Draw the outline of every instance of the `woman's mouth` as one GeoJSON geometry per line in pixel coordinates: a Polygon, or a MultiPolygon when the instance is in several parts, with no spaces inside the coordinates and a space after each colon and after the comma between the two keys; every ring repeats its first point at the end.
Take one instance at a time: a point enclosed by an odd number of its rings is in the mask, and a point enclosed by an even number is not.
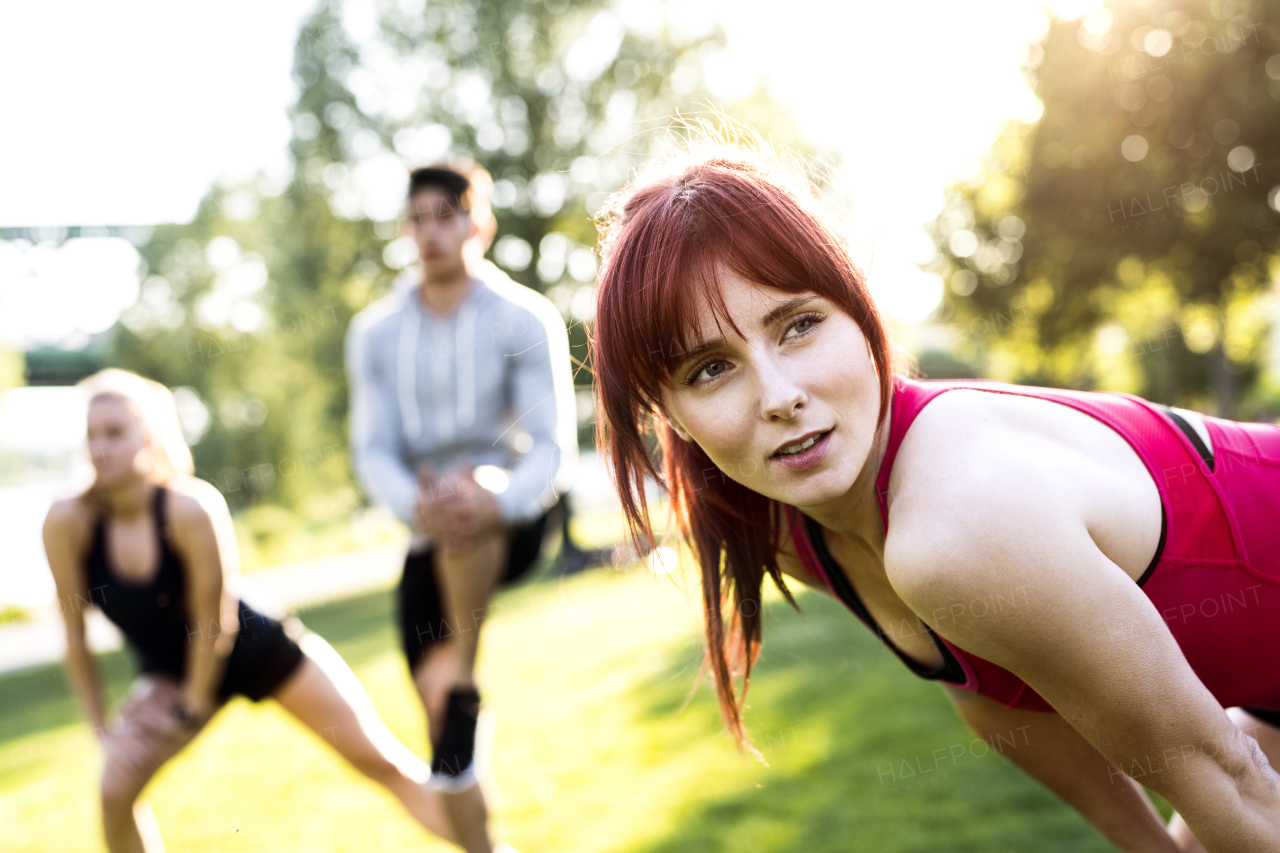
{"type": "Polygon", "coordinates": [[[829,446],[832,430],[828,430],[796,444],[785,447],[769,458],[792,470],[801,470],[813,466],[823,458],[829,446]]]}

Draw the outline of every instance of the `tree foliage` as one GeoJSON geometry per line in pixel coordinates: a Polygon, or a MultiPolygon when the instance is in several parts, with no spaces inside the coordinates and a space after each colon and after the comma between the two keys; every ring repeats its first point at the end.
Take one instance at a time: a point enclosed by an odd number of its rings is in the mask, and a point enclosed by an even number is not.
{"type": "Polygon", "coordinates": [[[1260,414],[1254,402],[1262,374],[1272,302],[1267,292],[1277,275],[1280,133],[1280,3],[1243,0],[1155,0],[1147,3],[1113,3],[1079,21],[1053,21],[1042,43],[1033,47],[1026,70],[1044,109],[1038,123],[1007,126],[976,180],[956,184],[934,228],[949,286],[940,316],[957,322],[962,357],[980,360],[994,377],[1038,384],[1122,390],[1223,415],[1260,414]]]}
{"type": "MultiPolygon", "coordinates": [[[[351,316],[388,290],[392,279],[415,258],[412,247],[397,241],[407,170],[448,152],[470,155],[493,172],[499,232],[490,256],[518,280],[546,292],[569,319],[574,356],[582,359],[595,269],[593,212],[661,136],[671,114],[709,102],[699,83],[699,63],[721,43],[718,33],[684,34],[665,26],[628,23],[603,0],[405,2],[345,8],[335,0],[321,0],[297,37],[293,74],[300,93],[291,111],[293,173],[285,186],[266,178],[211,189],[192,223],[158,227],[141,251],[151,271],[139,303],[127,312],[115,334],[115,361],[175,387],[189,427],[198,432],[202,404],[209,416],[194,450],[198,474],[219,486],[233,508],[268,503],[316,523],[345,518],[362,500],[352,482],[347,457],[347,392],[341,345],[351,316]]],[[[286,524],[270,507],[271,523],[286,524]]]]}

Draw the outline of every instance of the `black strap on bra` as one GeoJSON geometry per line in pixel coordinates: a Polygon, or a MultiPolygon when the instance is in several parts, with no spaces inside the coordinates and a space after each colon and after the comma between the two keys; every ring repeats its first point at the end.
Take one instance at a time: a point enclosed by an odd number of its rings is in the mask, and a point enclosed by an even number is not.
{"type": "Polygon", "coordinates": [[[170,540],[170,530],[167,524],[166,506],[165,499],[166,488],[162,484],[154,487],[153,504],[153,516],[157,534],[162,551],[167,548],[170,540]]]}
{"type": "Polygon", "coordinates": [[[1188,438],[1210,471],[1214,471],[1214,455],[1211,449],[1206,446],[1199,434],[1189,422],[1170,407],[1159,404],[1160,409],[1171,419],[1188,438]]]}
{"type": "Polygon", "coordinates": [[[847,576],[828,550],[821,525],[805,514],[804,521],[810,542],[837,597],[858,615],[897,656],[919,677],[931,680],[939,680],[963,685],[968,679],[962,666],[954,654],[926,623],[925,628],[943,658],[943,664],[933,669],[926,667],[904,654],[888,637],[871,615],[857,594],[847,576]]]}
{"type": "MultiPolygon", "coordinates": [[[[1211,473],[1213,472],[1215,459],[1212,451],[1204,442],[1199,434],[1189,422],[1170,407],[1162,404],[1153,404],[1161,411],[1185,434],[1211,473]]],[[[1137,582],[1140,587],[1144,585],[1156,567],[1162,555],[1167,540],[1167,514],[1164,509],[1162,501],[1162,524],[1159,542],[1151,562],[1137,582]]]]}
{"type": "Polygon", "coordinates": [[[1163,500],[1161,505],[1162,521],[1162,525],[1158,544],[1152,559],[1142,576],[1136,581],[1139,587],[1143,586],[1155,569],[1160,560],[1166,543],[1167,533],[1167,514],[1164,509],[1163,500]]]}

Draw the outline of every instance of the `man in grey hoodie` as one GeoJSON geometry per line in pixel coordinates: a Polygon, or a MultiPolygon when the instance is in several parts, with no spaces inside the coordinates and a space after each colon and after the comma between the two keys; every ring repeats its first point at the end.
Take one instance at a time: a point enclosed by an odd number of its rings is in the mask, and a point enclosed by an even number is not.
{"type": "Polygon", "coordinates": [[[541,294],[514,282],[482,257],[496,229],[488,203],[490,177],[474,163],[450,162],[415,170],[410,176],[408,220],[422,263],[397,279],[392,293],[357,314],[346,338],[347,373],[351,390],[351,445],[356,474],[369,495],[390,508],[413,532],[398,597],[402,645],[428,717],[434,783],[443,791],[466,850],[490,850],[484,803],[474,772],[475,727],[480,701],[473,679],[477,639],[490,597],[497,587],[520,576],[537,561],[549,512],[573,482],[578,455],[572,370],[565,324],[553,304],[541,294]]]}

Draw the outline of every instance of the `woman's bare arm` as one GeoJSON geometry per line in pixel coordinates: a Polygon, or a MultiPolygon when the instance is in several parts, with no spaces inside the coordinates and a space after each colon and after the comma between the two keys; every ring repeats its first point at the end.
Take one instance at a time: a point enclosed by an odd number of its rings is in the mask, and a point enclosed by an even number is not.
{"type": "Polygon", "coordinates": [[[48,562],[53,575],[65,628],[66,642],[65,662],[69,680],[91,727],[100,734],[105,726],[105,706],[98,667],[86,641],[85,610],[92,601],[92,591],[88,589],[83,564],[83,551],[88,528],[87,514],[77,499],[58,501],[50,510],[43,525],[43,538],[48,562]]]}
{"type": "Polygon", "coordinates": [[[183,701],[190,710],[201,716],[208,716],[216,707],[216,690],[224,672],[226,658],[239,628],[237,602],[224,585],[224,552],[215,521],[204,501],[174,488],[169,493],[168,515],[172,529],[172,540],[185,569],[187,608],[190,620],[186,653],[186,674],[183,685],[183,701]]]}
{"type": "Polygon", "coordinates": [[[975,733],[987,740],[1012,741],[1013,746],[1002,751],[1006,757],[1078,811],[1120,850],[1126,853],[1177,853],[1178,848],[1171,838],[1162,819],[1140,785],[1103,756],[1058,714],[1008,708],[986,697],[946,685],[946,690],[961,716],[975,733]]]}
{"type": "Polygon", "coordinates": [[[1240,731],[1192,670],[1159,614],[1136,583],[1096,547],[1063,480],[1028,480],[1028,469],[1005,458],[998,464],[985,464],[977,475],[905,494],[894,509],[884,560],[891,581],[906,603],[938,632],[962,648],[1012,671],[1039,693],[1109,761],[1133,774],[1140,769],[1145,782],[1175,806],[1210,853],[1248,850],[1257,853],[1280,853],[1280,780],[1253,739],[1240,731]],[[974,609],[960,605],[1011,587],[1033,590],[1019,606],[977,618],[974,609]]]}

